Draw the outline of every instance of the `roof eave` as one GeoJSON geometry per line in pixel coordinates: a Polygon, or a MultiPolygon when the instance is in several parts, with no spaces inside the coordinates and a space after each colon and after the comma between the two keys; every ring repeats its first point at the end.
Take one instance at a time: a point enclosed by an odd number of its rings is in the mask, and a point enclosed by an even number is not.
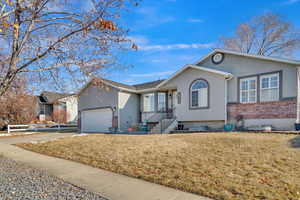
{"type": "Polygon", "coordinates": [[[218,52],[226,54],[236,55],[241,56],[253,58],[270,61],[277,62],[285,63],[295,65],[300,65],[300,61],[297,61],[284,59],[272,57],[263,56],[251,54],[244,53],[227,50],[221,49],[214,49],[214,50],[210,52],[210,53],[199,60],[194,64],[198,65],[199,64],[214,54],[218,52]]]}

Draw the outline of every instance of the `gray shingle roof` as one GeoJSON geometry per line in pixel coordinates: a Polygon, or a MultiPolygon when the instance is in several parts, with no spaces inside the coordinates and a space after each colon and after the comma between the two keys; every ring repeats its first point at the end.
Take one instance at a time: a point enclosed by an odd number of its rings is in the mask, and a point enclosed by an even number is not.
{"type": "Polygon", "coordinates": [[[144,83],[140,84],[133,85],[137,90],[141,90],[153,88],[157,86],[162,82],[165,80],[163,79],[164,80],[160,80],[149,82],[144,83]]]}
{"type": "Polygon", "coordinates": [[[118,87],[121,87],[133,90],[135,90],[137,89],[133,86],[117,82],[107,79],[103,79],[102,77],[102,80],[118,87]]]}
{"type": "Polygon", "coordinates": [[[80,95],[81,92],[91,84],[93,84],[93,81],[97,81],[95,82],[96,86],[98,84],[97,82],[99,81],[101,85],[101,82],[105,84],[107,84],[115,87],[121,89],[130,90],[130,92],[139,92],[142,90],[149,89],[153,89],[160,84],[160,83],[165,80],[159,80],[148,82],[143,83],[139,84],[131,85],[125,84],[118,82],[113,81],[108,79],[100,78],[93,78],[83,87],[80,90],[77,94],[78,95],[80,95]]]}
{"type": "Polygon", "coordinates": [[[72,95],[72,94],[63,93],[51,92],[47,91],[43,91],[40,96],[40,100],[42,98],[45,102],[43,103],[53,103],[59,99],[72,95]]]}
{"type": "Polygon", "coordinates": [[[129,85],[117,82],[111,80],[105,79],[102,78],[103,81],[116,86],[119,87],[120,87],[132,90],[141,90],[154,88],[158,85],[163,81],[165,80],[158,80],[149,82],[141,83],[142,84],[129,85]]]}

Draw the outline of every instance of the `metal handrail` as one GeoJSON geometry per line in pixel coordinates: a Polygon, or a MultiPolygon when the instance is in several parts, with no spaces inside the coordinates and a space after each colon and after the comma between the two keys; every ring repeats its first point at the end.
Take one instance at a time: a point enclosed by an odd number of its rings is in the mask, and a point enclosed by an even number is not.
{"type": "Polygon", "coordinates": [[[172,120],[167,122],[169,123],[163,123],[166,121],[162,120],[160,122],[160,130],[161,134],[176,120],[176,117],[175,117],[171,119],[172,120]]]}
{"type": "Polygon", "coordinates": [[[160,125],[160,132],[163,133],[163,131],[167,129],[176,119],[176,117],[174,113],[175,113],[175,107],[174,107],[170,109],[167,109],[167,114],[166,118],[162,119],[159,121],[160,125]],[[173,119],[170,121],[167,122],[169,123],[163,123],[165,122],[164,120],[166,119],[173,119]]]}

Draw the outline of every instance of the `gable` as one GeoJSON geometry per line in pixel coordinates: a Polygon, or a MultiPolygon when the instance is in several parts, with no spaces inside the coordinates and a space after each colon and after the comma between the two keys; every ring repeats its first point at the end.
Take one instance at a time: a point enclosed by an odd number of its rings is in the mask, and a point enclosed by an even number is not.
{"type": "Polygon", "coordinates": [[[229,54],[225,54],[223,62],[219,64],[214,64],[211,59],[212,55],[211,55],[206,58],[202,60],[201,65],[211,69],[222,70],[229,72],[235,76],[228,83],[228,102],[237,102],[239,97],[238,96],[238,79],[244,77],[249,76],[253,76],[266,73],[275,72],[282,72],[282,81],[283,83],[282,88],[283,98],[293,98],[298,95],[296,94],[297,88],[297,69],[296,65],[286,63],[282,62],[278,62],[269,60],[257,59],[250,57],[229,54]]]}
{"type": "Polygon", "coordinates": [[[179,76],[183,76],[180,74],[182,74],[186,71],[192,69],[196,71],[200,71],[206,73],[211,74],[225,78],[232,78],[232,74],[224,71],[217,70],[204,67],[195,65],[186,65],[186,66],[182,68],[178,71],[175,73],[170,77],[162,82],[156,87],[160,87],[164,86],[171,81],[179,76]]]}
{"type": "Polygon", "coordinates": [[[105,86],[102,87],[97,85],[94,85],[90,83],[81,92],[78,96],[78,108],[79,110],[92,108],[101,107],[117,107],[118,103],[118,96],[119,90],[116,89],[116,88],[105,86]]]}
{"type": "Polygon", "coordinates": [[[210,82],[214,82],[217,81],[222,80],[222,84],[224,79],[225,80],[226,77],[219,74],[214,73],[197,69],[198,68],[194,68],[188,67],[190,68],[185,68],[181,73],[171,79],[163,85],[160,87],[170,89],[181,88],[186,87],[184,88],[189,88],[190,85],[194,80],[199,79],[204,79],[210,82]]]}
{"type": "Polygon", "coordinates": [[[242,76],[253,75],[251,74],[265,73],[275,71],[286,71],[289,73],[294,72],[296,69],[295,65],[290,64],[286,63],[267,60],[258,59],[250,57],[228,54],[224,54],[224,59],[221,64],[216,64],[212,62],[212,58],[213,54],[204,59],[200,64],[205,67],[212,69],[225,71],[230,73],[237,77],[242,76]]]}

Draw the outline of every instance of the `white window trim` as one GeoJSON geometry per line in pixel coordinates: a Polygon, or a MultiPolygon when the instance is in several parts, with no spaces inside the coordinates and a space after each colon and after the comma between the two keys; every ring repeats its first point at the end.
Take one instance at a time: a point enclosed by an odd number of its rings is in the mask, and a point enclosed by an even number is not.
{"type": "Polygon", "coordinates": [[[167,106],[166,104],[167,100],[167,96],[168,96],[166,92],[157,92],[157,111],[160,112],[165,112],[167,110],[167,106]],[[163,106],[163,109],[160,109],[159,107],[161,102],[160,101],[160,94],[164,94],[163,102],[164,100],[163,104],[164,102],[163,106]]]}
{"type": "MultiPolygon", "coordinates": [[[[147,93],[147,94],[143,94],[143,112],[155,112],[155,93],[147,93]],[[146,110],[145,107],[145,97],[148,95],[149,95],[153,96],[154,100],[154,103],[153,110],[150,109],[151,107],[151,105],[148,106],[149,108],[149,110],[146,110]]],[[[151,102],[149,98],[149,104],[151,102]]]]}
{"type": "Polygon", "coordinates": [[[241,103],[245,104],[250,103],[256,103],[257,101],[257,76],[253,76],[255,77],[243,78],[241,78],[239,82],[240,86],[239,88],[240,102],[241,103]],[[247,91],[248,95],[248,97],[246,102],[243,102],[242,93],[243,91],[247,91]],[[242,90],[242,85],[243,81],[247,81],[248,83],[248,89],[246,90],[242,90]],[[255,99],[254,101],[250,101],[250,92],[252,92],[255,91],[255,99]],[[255,80],[255,89],[250,89],[250,82],[251,80],[255,80]]]}
{"type": "Polygon", "coordinates": [[[190,108],[208,108],[209,106],[209,97],[208,99],[209,91],[209,83],[208,85],[207,81],[203,80],[197,80],[193,82],[189,89],[190,89],[190,108]],[[206,100],[207,98],[206,105],[202,106],[200,104],[200,91],[202,90],[205,89],[207,90],[207,93],[206,100]],[[198,81],[204,81],[207,85],[207,87],[205,88],[196,89],[192,89],[193,85],[198,81]],[[192,97],[192,93],[195,91],[197,91],[198,95],[198,104],[197,106],[193,106],[192,101],[193,103],[192,99],[193,95],[192,97]]]}
{"type": "Polygon", "coordinates": [[[261,102],[266,102],[279,101],[280,99],[280,74],[278,73],[273,73],[269,74],[260,76],[260,96],[261,98],[262,96],[262,91],[265,90],[274,89],[278,89],[278,99],[269,101],[262,101],[260,97],[260,103],[261,102]],[[267,77],[269,80],[269,88],[262,88],[262,79],[267,77]],[[271,83],[271,77],[275,77],[273,76],[277,76],[278,84],[277,82],[277,87],[271,87],[270,81],[271,83]]]}

